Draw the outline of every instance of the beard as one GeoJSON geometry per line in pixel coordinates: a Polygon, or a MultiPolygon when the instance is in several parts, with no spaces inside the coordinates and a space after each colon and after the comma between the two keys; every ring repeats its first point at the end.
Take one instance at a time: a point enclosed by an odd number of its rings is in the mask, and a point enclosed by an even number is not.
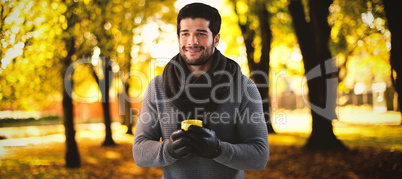
{"type": "Polygon", "coordinates": [[[207,48],[200,46],[189,47],[183,46],[180,52],[181,57],[182,57],[187,65],[196,66],[200,66],[204,65],[212,58],[213,54],[214,47],[212,42],[212,45],[209,47],[205,47],[207,48]],[[192,48],[197,48],[201,49],[202,53],[198,58],[194,59],[189,59],[186,55],[186,51],[192,48]]]}

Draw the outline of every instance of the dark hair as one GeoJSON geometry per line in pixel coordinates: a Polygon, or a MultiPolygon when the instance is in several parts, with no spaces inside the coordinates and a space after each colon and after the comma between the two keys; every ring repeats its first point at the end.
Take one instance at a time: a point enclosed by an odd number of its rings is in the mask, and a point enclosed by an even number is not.
{"type": "Polygon", "coordinates": [[[177,33],[179,36],[180,30],[180,23],[182,19],[189,18],[195,19],[196,18],[202,18],[209,21],[209,28],[211,31],[214,37],[219,33],[221,25],[221,17],[217,9],[208,5],[201,3],[192,3],[183,7],[179,12],[177,18],[177,33]]]}

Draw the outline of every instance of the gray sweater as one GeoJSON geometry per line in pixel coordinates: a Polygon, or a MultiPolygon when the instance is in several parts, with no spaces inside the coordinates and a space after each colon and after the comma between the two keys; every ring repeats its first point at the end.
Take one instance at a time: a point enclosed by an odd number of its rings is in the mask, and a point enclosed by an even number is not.
{"type": "Polygon", "coordinates": [[[162,76],[155,77],[150,83],[144,96],[140,117],[136,126],[133,147],[133,154],[135,162],[138,166],[149,167],[163,167],[163,177],[168,179],[193,178],[244,178],[244,170],[263,170],[268,162],[269,152],[267,127],[264,118],[260,95],[254,83],[243,74],[239,81],[234,83],[234,85],[231,89],[230,100],[219,105],[215,112],[210,115],[210,121],[209,128],[215,131],[216,135],[221,141],[221,154],[217,157],[213,159],[209,159],[198,157],[177,160],[168,153],[165,139],[169,139],[170,135],[177,129],[177,113],[167,100],[163,92],[163,83],[162,76]]]}

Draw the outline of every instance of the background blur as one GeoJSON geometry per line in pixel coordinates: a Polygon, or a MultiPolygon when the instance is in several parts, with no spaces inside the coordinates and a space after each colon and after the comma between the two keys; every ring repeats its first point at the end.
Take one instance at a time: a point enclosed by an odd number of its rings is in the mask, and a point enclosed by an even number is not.
{"type": "MultiPolygon", "coordinates": [[[[1,0],[0,40],[0,150],[1,166],[0,177],[20,176],[46,178],[73,176],[80,178],[104,178],[161,177],[161,168],[139,168],[131,158],[132,131],[141,108],[142,97],[150,80],[163,72],[164,65],[179,52],[176,31],[176,17],[180,8],[193,1],[179,0],[107,0],[1,0]],[[71,119],[73,123],[82,167],[72,171],[64,168],[64,156],[68,143],[63,103],[66,87],[72,100],[71,119]],[[99,148],[104,138],[104,145],[111,141],[119,146],[112,148],[99,148]],[[27,150],[34,153],[28,156],[27,150]]],[[[349,149],[358,154],[342,153],[338,155],[307,153],[316,157],[299,159],[314,163],[296,165],[292,168],[279,164],[289,157],[293,159],[306,141],[312,129],[310,110],[306,103],[308,92],[303,58],[293,26],[287,0],[217,0],[203,2],[218,9],[222,17],[221,40],[218,49],[240,65],[244,74],[250,75],[250,47],[252,47],[253,63],[258,64],[263,60],[264,38],[258,8],[263,4],[266,10],[271,36],[269,58],[269,93],[271,109],[271,121],[276,134],[270,134],[271,157],[266,170],[259,173],[246,173],[248,178],[307,177],[332,177],[362,178],[366,176],[383,177],[395,177],[401,173],[401,159],[402,141],[401,118],[396,93],[392,85],[390,64],[391,34],[388,28],[383,3],[379,0],[334,0],[330,6],[327,21],[330,27],[329,49],[338,71],[338,81],[336,107],[337,120],[333,120],[334,133],[349,149]],[[318,168],[332,162],[341,168],[329,167],[333,170],[343,170],[342,174],[326,175],[323,168],[318,168]],[[354,164],[336,163],[337,156],[357,156],[361,161],[356,159],[354,164]],[[356,169],[370,159],[374,164],[356,169]]],[[[307,0],[301,0],[306,14],[310,11],[307,0]]],[[[311,21],[307,15],[306,22],[311,21]]]]}

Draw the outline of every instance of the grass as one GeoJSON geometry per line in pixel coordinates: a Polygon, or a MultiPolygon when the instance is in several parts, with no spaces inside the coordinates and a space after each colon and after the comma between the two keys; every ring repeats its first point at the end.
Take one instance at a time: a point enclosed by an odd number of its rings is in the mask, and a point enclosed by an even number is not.
{"type": "MultiPolygon", "coordinates": [[[[335,135],[350,149],[346,151],[307,151],[302,148],[311,132],[311,119],[306,111],[278,111],[273,117],[273,126],[278,134],[269,134],[270,154],[269,162],[263,171],[245,171],[246,178],[352,178],[400,178],[402,174],[402,127],[400,123],[400,114],[396,112],[374,113],[369,110],[362,111],[358,108],[348,108],[338,110],[339,120],[333,122],[335,135]]],[[[0,136],[5,136],[6,140],[0,140],[0,178],[113,178],[159,178],[163,175],[162,168],[154,168],[138,167],[133,160],[131,151],[132,147],[133,136],[125,134],[126,127],[113,122],[113,138],[118,145],[113,147],[101,147],[104,138],[104,125],[99,123],[79,124],[75,126],[77,131],[76,136],[81,158],[81,167],[76,169],[67,169],[64,165],[65,142],[64,127],[58,123],[50,122],[36,125],[42,121],[34,120],[35,126],[25,126],[30,123],[21,124],[10,122],[7,126],[19,126],[17,127],[0,127],[0,136]]]]}
{"type": "Polygon", "coordinates": [[[139,178],[161,176],[163,170],[150,168],[141,168],[134,164],[131,152],[131,147],[134,136],[124,134],[124,126],[114,129],[114,140],[119,145],[112,147],[101,147],[104,135],[103,130],[78,130],[76,137],[81,158],[81,167],[77,169],[69,169],[65,168],[64,155],[65,150],[64,143],[64,138],[63,134],[55,134],[30,138],[19,138],[0,141],[0,151],[1,155],[0,170],[0,178],[139,178]]]}
{"type": "Polygon", "coordinates": [[[38,119],[32,118],[34,117],[20,119],[8,118],[0,119],[0,127],[12,127],[29,126],[48,125],[52,125],[61,124],[62,122],[62,121],[59,116],[46,116],[48,117],[43,117],[38,119]]]}
{"type": "MultiPolygon", "coordinates": [[[[2,116],[0,116],[0,127],[13,127],[34,126],[43,126],[54,125],[63,124],[63,118],[60,116],[55,115],[51,116],[47,116],[38,118],[31,117],[23,118],[2,118],[2,116]]],[[[104,119],[100,118],[92,118],[84,119],[79,117],[75,117],[74,120],[76,124],[85,124],[98,123],[102,123],[104,119]]],[[[116,117],[112,118],[112,122],[117,122],[121,121],[121,118],[117,118],[116,117]]]]}
{"type": "MultiPolygon", "coordinates": [[[[402,131],[401,126],[368,126],[344,125],[334,127],[338,137],[349,147],[349,151],[340,152],[336,151],[313,152],[304,150],[302,146],[308,137],[308,133],[281,133],[269,136],[270,150],[270,159],[264,171],[246,171],[246,178],[398,178],[402,173],[402,143],[400,138],[402,131]]],[[[82,167],[75,169],[65,169],[64,164],[64,133],[50,133],[46,135],[40,135],[33,137],[26,137],[0,140],[0,178],[160,178],[162,174],[162,168],[144,168],[136,166],[131,153],[133,136],[125,134],[125,126],[114,125],[113,130],[113,138],[118,145],[114,147],[100,147],[103,140],[104,133],[100,125],[79,127],[76,137],[80,153],[82,167]]]]}
{"type": "Polygon", "coordinates": [[[326,151],[316,152],[303,150],[301,146],[288,146],[274,145],[270,144],[270,158],[267,166],[264,171],[260,172],[250,171],[246,171],[246,178],[399,178],[402,173],[401,166],[402,151],[392,151],[394,152],[373,147],[354,147],[347,151],[342,152],[338,151],[326,151]]]}

